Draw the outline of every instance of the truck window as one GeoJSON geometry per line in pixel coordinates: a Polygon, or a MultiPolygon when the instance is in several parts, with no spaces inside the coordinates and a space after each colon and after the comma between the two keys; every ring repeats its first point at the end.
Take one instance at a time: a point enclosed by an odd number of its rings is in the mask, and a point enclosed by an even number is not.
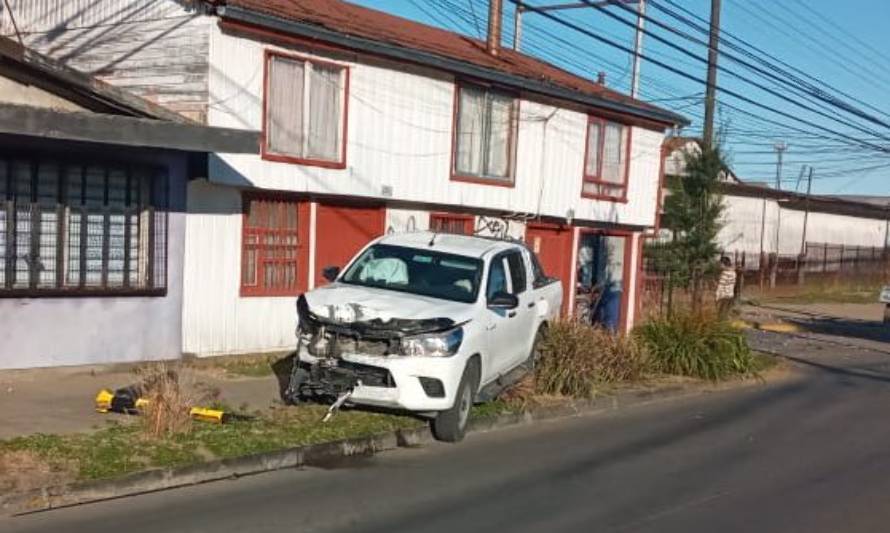
{"type": "Polygon", "coordinates": [[[530,260],[533,278],[533,286],[537,288],[547,284],[550,280],[545,273],[536,254],[531,251],[528,252],[530,260]]]}
{"type": "Polygon", "coordinates": [[[343,283],[384,289],[467,303],[475,303],[482,275],[482,263],[479,259],[428,250],[389,245],[377,244],[367,248],[360,257],[353,262],[340,280],[343,283]]]}
{"type": "Polygon", "coordinates": [[[523,293],[527,287],[526,270],[524,262],[520,252],[511,252],[506,255],[506,259],[509,266],[511,281],[512,282],[513,294],[517,295],[523,293]]]}
{"type": "Polygon", "coordinates": [[[487,287],[486,292],[486,297],[490,299],[494,295],[499,292],[510,292],[507,285],[507,275],[505,267],[505,261],[503,256],[499,256],[493,259],[490,267],[487,287]]]}

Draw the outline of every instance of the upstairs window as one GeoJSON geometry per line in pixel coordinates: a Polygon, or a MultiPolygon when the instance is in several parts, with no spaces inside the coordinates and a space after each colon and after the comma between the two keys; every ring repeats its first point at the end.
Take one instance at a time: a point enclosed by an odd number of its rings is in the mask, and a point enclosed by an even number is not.
{"type": "Polygon", "coordinates": [[[348,69],[340,65],[273,53],[266,53],[267,69],[265,93],[264,155],[267,159],[338,168],[345,167],[346,106],[348,79],[348,69]]]}
{"type": "Polygon", "coordinates": [[[626,193],[628,170],[628,159],[630,140],[630,127],[622,124],[593,117],[590,117],[588,122],[586,151],[582,195],[590,197],[612,199],[625,199],[626,193]]]}
{"type": "Polygon", "coordinates": [[[113,164],[15,155],[8,158],[0,156],[0,294],[35,296],[79,294],[163,294],[166,287],[166,236],[167,176],[165,168],[126,164],[113,164]]]}
{"type": "Polygon", "coordinates": [[[458,179],[469,179],[504,185],[512,185],[515,155],[516,119],[517,100],[514,96],[483,87],[464,85],[458,87],[456,133],[453,175],[458,179]]]}

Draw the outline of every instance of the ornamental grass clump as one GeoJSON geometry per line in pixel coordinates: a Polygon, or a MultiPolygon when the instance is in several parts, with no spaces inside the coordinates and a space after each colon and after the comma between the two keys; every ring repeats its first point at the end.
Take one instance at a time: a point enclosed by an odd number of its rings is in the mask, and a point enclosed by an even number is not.
{"type": "Polygon", "coordinates": [[[727,321],[718,319],[715,315],[689,312],[679,312],[665,316],[648,321],[636,330],[635,335],[650,354],[653,370],[669,374],[680,375],[715,381],[756,373],[756,360],[747,343],[744,333],[727,321]]]}
{"type": "Polygon", "coordinates": [[[647,356],[637,340],[632,337],[614,334],[602,328],[594,327],[575,321],[556,321],[550,325],[542,343],[535,374],[535,392],[539,394],[568,396],[578,398],[591,398],[602,385],[635,380],[642,376],[647,366],[647,356]]]}

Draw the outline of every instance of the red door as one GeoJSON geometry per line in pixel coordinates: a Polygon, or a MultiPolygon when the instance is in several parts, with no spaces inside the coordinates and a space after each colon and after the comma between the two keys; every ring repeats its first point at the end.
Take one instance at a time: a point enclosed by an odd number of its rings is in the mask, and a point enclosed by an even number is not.
{"type": "Polygon", "coordinates": [[[526,231],[526,242],[537,255],[546,274],[560,279],[563,287],[563,305],[562,309],[564,316],[568,311],[572,267],[571,263],[572,255],[572,228],[568,226],[562,226],[547,224],[528,224],[526,231]]]}
{"type": "Polygon", "coordinates": [[[315,285],[319,286],[328,282],[322,277],[322,270],[328,266],[345,267],[348,261],[371,240],[382,235],[385,230],[385,211],[383,207],[362,207],[318,204],[316,218],[316,236],[315,285]]]}

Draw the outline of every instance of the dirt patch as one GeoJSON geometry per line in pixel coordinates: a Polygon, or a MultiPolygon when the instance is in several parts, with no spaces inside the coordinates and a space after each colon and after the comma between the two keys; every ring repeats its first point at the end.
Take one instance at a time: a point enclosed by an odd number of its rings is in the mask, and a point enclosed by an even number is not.
{"type": "Polygon", "coordinates": [[[23,491],[61,484],[74,478],[74,470],[71,466],[64,463],[58,464],[52,464],[35,453],[27,450],[18,450],[0,454],[0,492],[23,491]]]}

